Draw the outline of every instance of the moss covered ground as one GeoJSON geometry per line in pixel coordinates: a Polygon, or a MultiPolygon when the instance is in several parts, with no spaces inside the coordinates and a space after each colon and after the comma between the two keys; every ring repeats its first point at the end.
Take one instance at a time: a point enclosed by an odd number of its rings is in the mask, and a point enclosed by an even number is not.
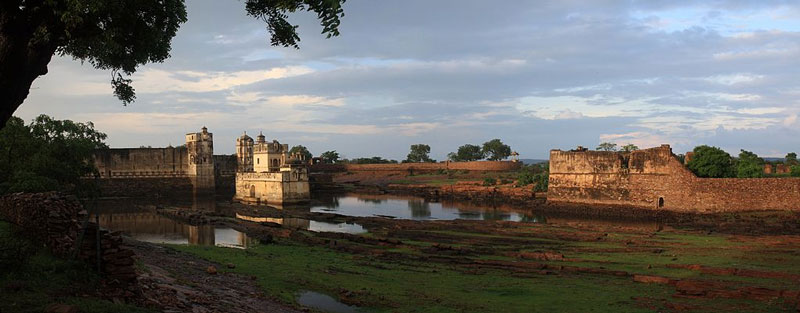
{"type": "Polygon", "coordinates": [[[221,264],[232,263],[237,266],[229,271],[256,277],[268,294],[287,303],[294,303],[298,292],[309,290],[324,293],[370,312],[640,312],[667,311],[724,312],[780,312],[794,309],[796,304],[778,298],[762,301],[750,299],[689,297],[677,296],[675,287],[667,284],[649,284],[634,282],[631,275],[656,275],[674,279],[710,280],[723,283],[729,288],[753,287],[780,290],[797,289],[797,281],[793,277],[768,278],[710,274],[695,270],[666,266],[699,264],[716,267],[732,267],[778,273],[796,273],[797,243],[796,239],[763,242],[753,238],[674,230],[650,233],[620,231],[610,232],[549,225],[526,226],[518,223],[489,223],[474,230],[460,228],[441,230],[441,224],[430,230],[425,228],[408,230],[377,229],[365,237],[399,239],[402,244],[386,246],[339,241],[336,246],[311,246],[287,240],[243,250],[216,247],[178,246],[173,247],[221,264]],[[516,257],[514,253],[525,252],[551,252],[563,255],[564,260],[530,260],[516,257]],[[592,270],[628,272],[627,277],[588,272],[592,270]],[[529,265],[546,264],[548,271],[529,270],[529,265]],[[582,271],[558,271],[559,266],[587,269],[582,271]]]}

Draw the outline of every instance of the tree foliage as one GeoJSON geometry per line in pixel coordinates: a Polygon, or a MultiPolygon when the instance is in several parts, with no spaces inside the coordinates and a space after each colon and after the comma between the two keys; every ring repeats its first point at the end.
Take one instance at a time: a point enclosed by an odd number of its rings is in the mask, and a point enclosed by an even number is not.
{"type": "Polygon", "coordinates": [[[524,166],[520,172],[517,179],[517,185],[521,186],[534,185],[533,190],[537,192],[543,192],[547,191],[549,176],[549,162],[543,162],[545,163],[533,164],[524,166]]]}
{"type": "Polygon", "coordinates": [[[614,143],[604,142],[602,143],[601,143],[597,146],[596,150],[601,151],[617,151],[617,144],[614,143]]]}
{"type": "Polygon", "coordinates": [[[95,130],[93,123],[78,123],[68,120],[55,120],[46,115],[41,115],[27,126],[20,118],[13,117],[4,129],[0,130],[0,193],[17,192],[37,192],[57,190],[77,192],[80,196],[94,191],[90,180],[83,180],[82,177],[97,173],[92,158],[95,149],[107,148],[103,141],[107,135],[95,130]]]}
{"type": "Polygon", "coordinates": [[[339,153],[334,150],[332,151],[327,151],[323,152],[320,156],[324,164],[325,163],[330,164],[337,163],[339,160],[339,153]]]}
{"type": "Polygon", "coordinates": [[[381,157],[377,156],[373,157],[367,158],[358,158],[350,160],[343,160],[342,164],[343,163],[358,164],[394,164],[398,163],[398,161],[385,159],[381,157]]]}
{"type": "Polygon", "coordinates": [[[497,161],[505,159],[509,157],[511,153],[511,149],[510,146],[506,145],[499,139],[492,139],[492,140],[485,142],[482,147],[482,151],[484,155],[488,160],[493,161],[497,161]]]}
{"type": "Polygon", "coordinates": [[[698,176],[703,177],[721,178],[724,177],[736,177],[736,168],[733,163],[733,160],[729,154],[719,148],[705,145],[694,147],[693,152],[694,155],[688,164],[688,168],[698,176]]]}
{"type": "Polygon", "coordinates": [[[436,162],[429,157],[430,150],[430,146],[426,144],[415,144],[410,146],[410,151],[406,158],[405,162],[415,163],[428,162],[436,162]]]}
{"type": "Polygon", "coordinates": [[[304,158],[304,160],[311,160],[313,156],[313,155],[305,146],[301,145],[297,145],[292,147],[289,151],[290,156],[296,154],[296,153],[302,155],[304,158]]]}
{"type": "Polygon", "coordinates": [[[637,150],[639,150],[639,147],[633,144],[628,144],[626,145],[621,147],[621,151],[626,152],[631,152],[637,150]]]}
{"type": "Polygon", "coordinates": [[[764,177],[764,166],[765,162],[762,158],[758,157],[755,153],[741,149],[740,151],[739,158],[736,163],[737,177],[742,178],[747,178],[764,177]]]}
{"type": "MultiPolygon", "coordinates": [[[[130,77],[140,65],[156,62],[162,62],[170,56],[171,42],[181,24],[188,20],[184,0],[146,0],[124,1],[68,0],[40,1],[20,0],[5,0],[0,3],[0,94],[5,95],[0,102],[0,129],[26,98],[33,80],[47,73],[47,66],[54,54],[70,56],[77,60],[88,63],[98,69],[110,71],[113,93],[126,105],[135,100],[135,92],[130,77]]],[[[322,27],[322,33],[329,37],[337,36],[344,0],[246,0],[245,7],[247,15],[265,21],[273,46],[297,47],[300,39],[297,33],[298,26],[288,22],[288,13],[300,11],[308,11],[316,13],[322,27]]]]}
{"type": "Polygon", "coordinates": [[[800,162],[798,162],[797,155],[795,152],[789,152],[785,157],[785,163],[788,165],[800,165],[800,162]]]}
{"type": "Polygon", "coordinates": [[[448,158],[452,161],[462,162],[463,161],[475,161],[483,159],[485,156],[480,146],[476,145],[469,144],[465,144],[458,148],[457,152],[452,152],[448,154],[448,158]]]}

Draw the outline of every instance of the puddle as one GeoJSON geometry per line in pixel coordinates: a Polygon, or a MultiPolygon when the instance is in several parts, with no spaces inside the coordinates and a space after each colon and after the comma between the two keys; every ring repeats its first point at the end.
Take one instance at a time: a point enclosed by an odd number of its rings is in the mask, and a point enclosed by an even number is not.
{"type": "Polygon", "coordinates": [[[309,230],[319,232],[330,232],[354,234],[360,234],[368,232],[360,224],[354,223],[331,223],[298,218],[284,218],[262,217],[257,217],[244,215],[237,213],[235,218],[258,223],[267,222],[279,224],[290,227],[309,230]]]}
{"type": "Polygon", "coordinates": [[[303,306],[315,309],[323,312],[334,313],[353,313],[358,312],[358,307],[344,304],[329,296],[319,293],[311,291],[302,291],[297,296],[297,303],[303,306]]]}

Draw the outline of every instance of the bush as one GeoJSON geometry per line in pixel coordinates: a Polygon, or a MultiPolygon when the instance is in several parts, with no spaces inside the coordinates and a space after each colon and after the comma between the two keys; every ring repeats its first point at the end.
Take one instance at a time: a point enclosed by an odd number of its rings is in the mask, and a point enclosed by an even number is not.
{"type": "Polygon", "coordinates": [[[513,181],[504,178],[500,180],[500,184],[504,184],[503,185],[512,183],[513,181]]]}
{"type": "Polygon", "coordinates": [[[485,186],[492,186],[496,184],[497,182],[498,181],[494,178],[490,177],[486,177],[485,179],[484,177],[483,184],[485,186]]]}
{"type": "Polygon", "coordinates": [[[534,175],[533,179],[535,183],[534,190],[536,192],[546,192],[548,188],[549,174],[548,172],[542,172],[544,173],[539,173],[534,175]]]}
{"type": "Polygon", "coordinates": [[[800,177],[800,165],[795,165],[790,167],[790,175],[793,177],[800,177]]]}

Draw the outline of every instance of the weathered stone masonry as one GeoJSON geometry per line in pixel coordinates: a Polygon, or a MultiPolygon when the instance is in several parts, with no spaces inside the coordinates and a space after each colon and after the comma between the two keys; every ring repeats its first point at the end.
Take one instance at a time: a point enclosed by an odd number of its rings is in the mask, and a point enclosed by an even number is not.
{"type": "Polygon", "coordinates": [[[186,134],[187,147],[105,149],[94,151],[94,162],[100,174],[100,184],[104,196],[150,196],[162,194],[192,193],[198,190],[218,190],[233,193],[237,158],[233,155],[213,155],[213,134],[204,129],[200,132],[186,134]]]}
{"type": "Polygon", "coordinates": [[[686,168],[673,154],[669,144],[660,147],[635,151],[628,153],[576,150],[572,151],[550,150],[550,175],[548,191],[548,202],[565,202],[608,205],[625,205],[646,208],[699,212],[714,212],[760,210],[800,210],[800,178],[699,178],[686,168]]]}

